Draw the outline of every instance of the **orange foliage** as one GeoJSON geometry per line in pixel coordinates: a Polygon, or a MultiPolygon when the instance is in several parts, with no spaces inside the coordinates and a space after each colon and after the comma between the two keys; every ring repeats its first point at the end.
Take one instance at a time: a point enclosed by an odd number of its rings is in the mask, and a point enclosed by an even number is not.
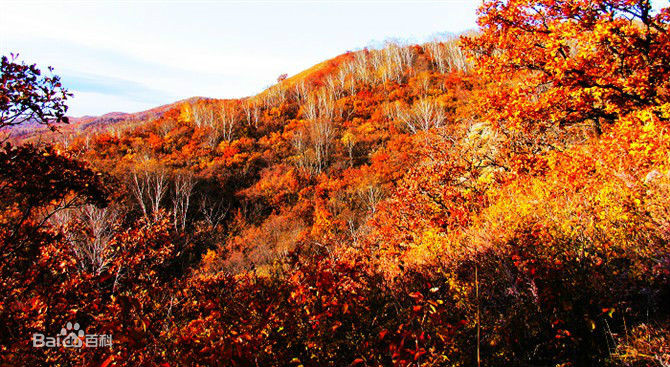
{"type": "Polygon", "coordinates": [[[242,100],[191,99],[166,107],[146,118],[107,125],[107,130],[83,131],[62,149],[115,178],[104,182],[90,168],[56,151],[27,148],[18,165],[14,148],[4,148],[1,164],[13,169],[3,174],[0,244],[24,255],[2,255],[0,316],[11,332],[0,332],[1,364],[46,364],[336,366],[449,366],[482,365],[647,365],[668,360],[667,329],[670,276],[670,165],[669,10],[650,11],[648,0],[486,0],[479,10],[480,32],[458,40],[348,53],[278,83],[259,95],[242,100]],[[88,330],[114,334],[114,349],[85,349],[73,354],[62,348],[31,350],[27,332],[56,332],[68,320],[78,320],[88,330]],[[56,200],[77,197],[70,209],[46,222],[40,222],[56,200]],[[83,262],[89,250],[105,260],[94,270],[83,262]],[[110,213],[93,208],[110,191],[110,213]],[[8,222],[24,237],[16,246],[8,222]],[[33,172],[44,172],[52,180],[41,182],[33,172]],[[49,164],[65,169],[60,178],[49,164]]]}

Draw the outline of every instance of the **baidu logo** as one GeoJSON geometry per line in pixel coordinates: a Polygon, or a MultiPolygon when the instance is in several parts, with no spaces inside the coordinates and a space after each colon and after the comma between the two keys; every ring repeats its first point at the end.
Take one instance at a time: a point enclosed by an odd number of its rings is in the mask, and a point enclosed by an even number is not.
{"type": "Polygon", "coordinates": [[[33,347],[45,347],[49,348],[60,347],[70,348],[93,347],[112,347],[112,335],[106,335],[86,334],[79,324],[68,322],[65,327],[63,327],[58,335],[54,337],[46,336],[44,334],[38,333],[33,334],[32,339],[33,347]]]}

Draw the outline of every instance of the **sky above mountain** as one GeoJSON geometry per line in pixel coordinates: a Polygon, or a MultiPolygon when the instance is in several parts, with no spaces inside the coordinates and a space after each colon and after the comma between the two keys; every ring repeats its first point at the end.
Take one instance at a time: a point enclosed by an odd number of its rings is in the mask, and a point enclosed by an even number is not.
{"type": "Polygon", "coordinates": [[[281,73],[295,74],[326,59],[350,50],[379,46],[386,40],[393,38],[416,42],[423,41],[444,32],[458,33],[475,27],[475,11],[479,1],[465,0],[446,1],[378,2],[369,1],[249,2],[159,2],[155,1],[91,2],[80,1],[54,2],[1,1],[0,24],[0,50],[2,54],[20,53],[21,59],[44,67],[51,64],[76,96],[70,103],[70,115],[77,116],[115,111],[133,112],[194,96],[227,98],[255,94],[274,82],[281,73]]]}

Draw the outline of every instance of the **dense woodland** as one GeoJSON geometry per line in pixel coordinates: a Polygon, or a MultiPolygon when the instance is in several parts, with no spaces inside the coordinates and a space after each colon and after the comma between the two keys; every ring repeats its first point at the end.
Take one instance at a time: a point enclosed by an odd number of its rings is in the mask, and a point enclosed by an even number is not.
{"type": "Polygon", "coordinates": [[[277,83],[256,96],[235,100],[193,98],[142,115],[65,125],[67,92],[58,78],[41,75],[38,69],[4,57],[0,104],[4,131],[29,120],[41,122],[56,131],[5,139],[0,155],[0,365],[266,366],[670,366],[670,54],[670,9],[652,9],[648,0],[486,0],[479,11],[479,31],[470,35],[418,45],[398,45],[347,53],[277,83]],[[77,321],[88,333],[113,334],[113,348],[33,348],[30,335],[37,332],[55,336],[66,323],[77,321]]]}

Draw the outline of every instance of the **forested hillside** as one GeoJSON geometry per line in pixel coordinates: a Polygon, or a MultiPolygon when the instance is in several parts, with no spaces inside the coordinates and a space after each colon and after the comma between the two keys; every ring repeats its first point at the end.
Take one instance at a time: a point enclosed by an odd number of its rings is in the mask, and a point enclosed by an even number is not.
{"type": "MultiPolygon", "coordinates": [[[[646,0],[489,0],[480,8],[478,33],[419,45],[388,44],[383,48],[346,53],[277,83],[256,96],[231,100],[193,98],[140,114],[85,119],[61,127],[64,111],[33,116],[57,131],[37,135],[33,129],[0,148],[0,362],[4,365],[411,366],[670,366],[670,41],[670,9],[653,9],[646,0]],[[113,348],[35,348],[30,337],[34,332],[56,335],[67,322],[78,322],[87,332],[113,335],[113,348]]],[[[7,118],[23,100],[8,90],[18,65],[3,59],[2,127],[19,124],[7,118]]]]}

